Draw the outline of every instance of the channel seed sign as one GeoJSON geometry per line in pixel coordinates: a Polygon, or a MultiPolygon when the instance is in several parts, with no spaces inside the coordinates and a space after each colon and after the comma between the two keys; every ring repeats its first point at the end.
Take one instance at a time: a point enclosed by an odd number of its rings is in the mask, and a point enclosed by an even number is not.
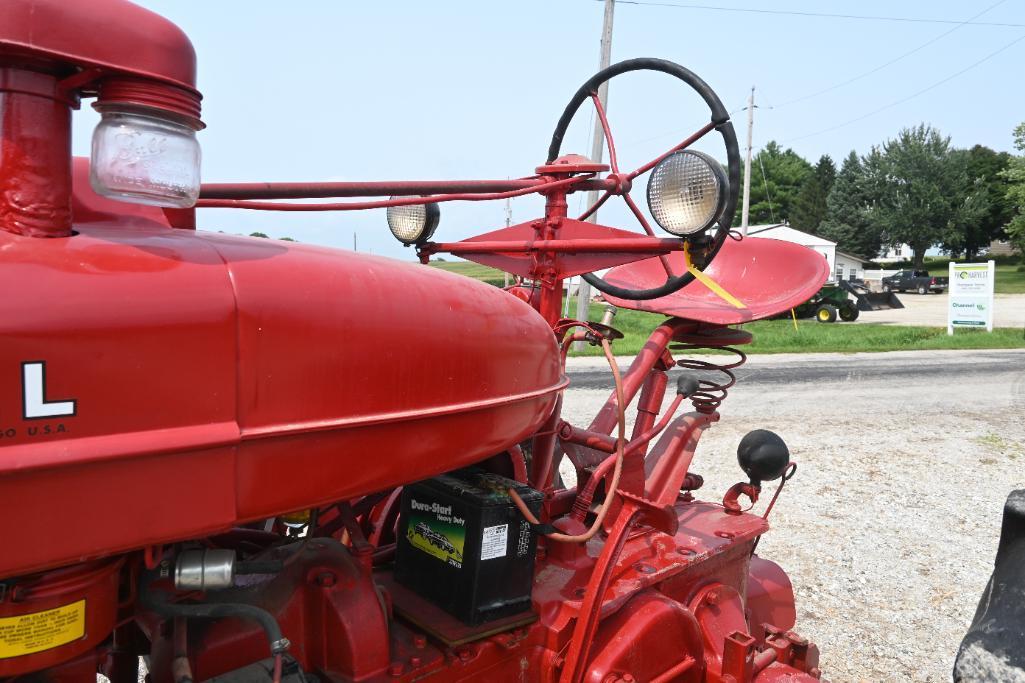
{"type": "Polygon", "coordinates": [[[988,332],[993,330],[993,314],[995,269],[994,260],[986,263],[972,264],[958,264],[951,262],[949,266],[948,325],[948,334],[953,334],[955,326],[977,327],[985,327],[988,332]]]}

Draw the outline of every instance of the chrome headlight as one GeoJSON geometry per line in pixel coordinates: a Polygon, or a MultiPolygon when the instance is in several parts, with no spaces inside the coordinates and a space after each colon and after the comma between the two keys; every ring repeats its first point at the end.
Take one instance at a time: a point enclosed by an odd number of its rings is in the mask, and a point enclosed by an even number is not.
{"type": "Polygon", "coordinates": [[[429,240],[433,235],[440,220],[440,210],[437,203],[429,203],[418,205],[394,206],[387,208],[387,220],[389,228],[395,238],[406,245],[421,244],[429,240]]]}
{"type": "Polygon", "coordinates": [[[680,150],[666,157],[654,167],[648,181],[647,196],[648,207],[655,221],[667,232],[682,237],[703,231],[718,221],[726,203],[729,183],[725,171],[715,159],[704,153],[691,150],[680,150]]]}

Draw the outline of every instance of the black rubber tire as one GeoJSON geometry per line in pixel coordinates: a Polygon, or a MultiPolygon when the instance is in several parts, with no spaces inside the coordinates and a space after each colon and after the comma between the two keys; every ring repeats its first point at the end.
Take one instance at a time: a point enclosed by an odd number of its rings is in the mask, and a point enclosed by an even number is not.
{"type": "Polygon", "coordinates": [[[821,323],[832,323],[836,321],[838,312],[836,307],[830,304],[822,304],[816,311],[815,316],[817,321],[821,323]]]}
{"type": "MultiPolygon", "coordinates": [[[[648,70],[661,72],[677,78],[687,84],[699,94],[711,110],[711,121],[723,137],[727,155],[727,175],[729,183],[729,193],[708,253],[707,262],[712,261],[728,237],[739,196],[740,182],[740,158],[738,142],[728,112],[715,92],[698,76],[683,66],[667,60],[652,58],[635,58],[614,64],[594,75],[578,89],[560,117],[550,143],[547,162],[551,163],[558,157],[565,134],[580,105],[597,92],[599,86],[614,77],[631,71],[648,70]]],[[[598,290],[616,297],[628,300],[642,300],[659,298],[680,290],[695,279],[689,271],[668,280],[661,286],[644,290],[633,290],[612,285],[592,273],[582,274],[583,279],[598,290]]]]}
{"type": "Polygon", "coordinates": [[[919,286],[917,291],[919,295],[926,295],[930,292],[929,291],[928,287],[924,286],[919,286]]]}
{"type": "Polygon", "coordinates": [[[849,303],[839,308],[838,313],[841,320],[845,322],[853,322],[859,317],[860,311],[854,304],[849,303]]]}

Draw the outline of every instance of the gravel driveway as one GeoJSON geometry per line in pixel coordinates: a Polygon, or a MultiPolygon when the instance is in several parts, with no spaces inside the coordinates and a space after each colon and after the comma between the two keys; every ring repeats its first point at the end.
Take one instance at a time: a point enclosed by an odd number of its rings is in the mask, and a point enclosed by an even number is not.
{"type": "MultiPolygon", "coordinates": [[[[832,681],[949,681],[953,658],[990,573],[997,543],[1003,501],[1011,489],[1025,486],[1025,351],[963,352],[938,351],[871,354],[819,354],[753,357],[743,369],[745,375],[720,410],[724,419],[705,434],[693,468],[707,479],[699,498],[719,499],[729,485],[743,478],[735,459],[735,448],[746,431],[769,427],[785,438],[799,467],[770,517],[773,527],[759,547],[759,554],[779,562],[793,579],[798,603],[798,631],[821,646],[823,674],[832,681]]],[[[598,359],[570,359],[571,383],[563,408],[566,420],[585,425],[607,395],[607,381],[595,381],[602,369],[598,359]]]]}
{"type": "MultiPolygon", "coordinates": [[[[916,293],[896,294],[906,308],[866,312],[862,311],[857,322],[903,325],[947,327],[948,293],[920,295],[916,293]]],[[[1008,327],[1025,328],[1025,294],[995,294],[994,299],[995,327],[1008,327]]]]}

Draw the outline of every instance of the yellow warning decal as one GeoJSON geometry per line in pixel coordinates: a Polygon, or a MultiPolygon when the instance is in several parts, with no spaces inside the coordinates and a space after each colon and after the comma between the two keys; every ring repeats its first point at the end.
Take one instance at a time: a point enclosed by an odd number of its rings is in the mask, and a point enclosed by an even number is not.
{"type": "Polygon", "coordinates": [[[74,603],[44,611],[9,617],[0,617],[0,659],[16,657],[55,648],[82,638],[85,633],[86,601],[84,599],[74,603]]]}

